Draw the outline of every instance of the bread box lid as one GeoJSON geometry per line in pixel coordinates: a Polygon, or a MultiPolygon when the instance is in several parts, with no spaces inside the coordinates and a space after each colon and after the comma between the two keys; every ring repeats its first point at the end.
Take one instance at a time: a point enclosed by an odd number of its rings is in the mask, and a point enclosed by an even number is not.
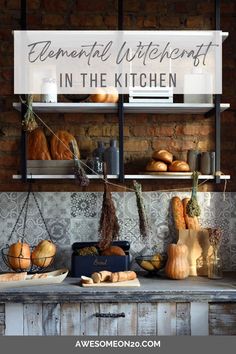
{"type": "MultiPolygon", "coordinates": [[[[95,241],[97,242],[76,242],[72,244],[72,250],[74,251],[85,247],[96,246],[98,245],[99,241],[95,241]]],[[[125,251],[129,251],[130,247],[130,243],[129,242],[124,240],[125,241],[119,240],[121,241],[113,241],[111,245],[115,246],[119,246],[120,247],[125,251]]]]}

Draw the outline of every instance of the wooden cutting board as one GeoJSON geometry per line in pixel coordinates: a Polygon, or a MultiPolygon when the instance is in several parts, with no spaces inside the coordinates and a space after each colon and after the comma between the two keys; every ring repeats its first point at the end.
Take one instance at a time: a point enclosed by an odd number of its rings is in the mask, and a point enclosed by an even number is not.
{"type": "Polygon", "coordinates": [[[108,282],[97,283],[89,284],[82,284],[83,287],[140,287],[140,283],[137,277],[136,279],[127,281],[117,282],[116,283],[108,282]]]}

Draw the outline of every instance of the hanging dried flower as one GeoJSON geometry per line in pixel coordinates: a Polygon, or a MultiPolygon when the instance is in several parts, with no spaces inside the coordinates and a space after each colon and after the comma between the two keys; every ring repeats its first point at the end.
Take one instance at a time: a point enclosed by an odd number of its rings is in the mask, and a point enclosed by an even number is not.
{"type": "Polygon", "coordinates": [[[33,95],[27,95],[26,97],[26,101],[21,101],[24,102],[27,106],[27,110],[24,116],[24,120],[22,121],[22,125],[24,130],[30,132],[34,130],[38,127],[38,125],[35,119],[35,115],[34,115],[32,106],[33,100],[33,95]]]}
{"type": "Polygon", "coordinates": [[[118,219],[116,215],[116,211],[115,206],[112,199],[112,195],[107,182],[105,180],[104,185],[104,189],[103,200],[101,216],[99,226],[99,230],[100,238],[99,247],[102,251],[103,250],[109,247],[111,244],[113,240],[118,239],[119,233],[119,226],[118,219]]]}
{"type": "Polygon", "coordinates": [[[199,217],[201,213],[201,210],[197,200],[198,179],[199,173],[200,172],[194,171],[192,175],[193,175],[193,184],[191,198],[188,202],[186,208],[186,212],[188,216],[192,217],[197,216],[195,217],[199,217]]]}
{"type": "Polygon", "coordinates": [[[133,183],[135,191],[137,207],[139,216],[139,224],[140,234],[144,239],[148,237],[150,231],[150,227],[148,221],[147,215],[143,198],[142,193],[142,188],[141,184],[140,184],[135,181],[133,183]]]}
{"type": "Polygon", "coordinates": [[[76,160],[75,158],[74,163],[75,163],[74,168],[74,172],[75,176],[77,179],[81,187],[82,186],[88,186],[89,184],[89,179],[86,174],[83,167],[78,159],[76,160]]]}

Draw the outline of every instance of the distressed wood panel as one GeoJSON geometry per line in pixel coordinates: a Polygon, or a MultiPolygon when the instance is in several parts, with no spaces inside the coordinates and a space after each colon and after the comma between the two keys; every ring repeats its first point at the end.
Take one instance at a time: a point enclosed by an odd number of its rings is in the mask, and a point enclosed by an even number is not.
{"type": "Polygon", "coordinates": [[[42,335],[42,304],[24,304],[23,309],[23,325],[24,335],[42,335]]]}
{"type": "Polygon", "coordinates": [[[6,303],[5,306],[5,335],[23,335],[23,304],[19,303],[6,303]]]}
{"type": "Polygon", "coordinates": [[[174,303],[158,303],[157,306],[157,321],[158,335],[176,335],[176,304],[174,303]]]}
{"type": "Polygon", "coordinates": [[[190,324],[191,326],[190,319],[190,303],[177,303],[176,306],[176,335],[191,335],[191,331],[190,324]]]}
{"type": "Polygon", "coordinates": [[[137,333],[137,304],[128,303],[126,304],[119,304],[118,307],[118,311],[119,313],[124,312],[126,317],[122,318],[118,318],[118,323],[117,334],[120,335],[136,335],[137,333]]]}
{"type": "Polygon", "coordinates": [[[199,335],[204,336],[204,335],[208,336],[209,335],[208,316],[208,303],[201,303],[193,302],[192,301],[190,310],[191,316],[190,315],[191,321],[191,335],[199,335]]]}
{"type": "Polygon", "coordinates": [[[138,319],[137,334],[140,335],[153,335],[157,334],[157,304],[149,303],[138,303],[138,319]]]}
{"type": "Polygon", "coordinates": [[[61,304],[61,335],[80,335],[80,304],[76,303],[72,304],[63,303],[65,304],[61,304]]]}
{"type": "Polygon", "coordinates": [[[220,304],[212,303],[214,304],[209,304],[209,334],[212,335],[236,335],[236,304],[234,303],[226,303],[220,304]]]}
{"type": "Polygon", "coordinates": [[[4,304],[0,304],[0,335],[4,335],[5,333],[5,306],[4,304]]]}
{"type": "Polygon", "coordinates": [[[52,335],[52,336],[56,335],[60,335],[60,304],[43,304],[43,310],[42,315],[43,321],[42,319],[43,327],[43,335],[46,336],[52,335]]]}
{"type": "Polygon", "coordinates": [[[99,304],[89,303],[83,303],[82,302],[80,312],[81,310],[81,335],[98,335],[98,318],[95,317],[95,313],[99,312],[99,304]]]}
{"type": "MultiPolygon", "coordinates": [[[[99,318],[99,335],[117,335],[118,327],[118,319],[116,318],[99,318]]],[[[118,313],[118,304],[110,304],[106,303],[106,304],[101,303],[99,307],[100,313],[118,313]]]]}

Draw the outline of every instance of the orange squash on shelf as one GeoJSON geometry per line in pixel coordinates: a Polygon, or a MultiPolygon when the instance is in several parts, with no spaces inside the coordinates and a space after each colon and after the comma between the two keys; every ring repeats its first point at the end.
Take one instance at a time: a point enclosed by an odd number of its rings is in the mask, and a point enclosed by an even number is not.
{"type": "Polygon", "coordinates": [[[27,270],[31,265],[31,261],[30,257],[31,253],[29,245],[27,243],[23,243],[19,241],[18,242],[11,245],[10,245],[8,253],[8,262],[10,266],[13,270],[27,270]]]}
{"type": "Polygon", "coordinates": [[[28,159],[31,160],[51,160],[51,158],[46,137],[42,129],[41,128],[37,128],[28,134],[27,145],[28,155],[28,159]]]}
{"type": "Polygon", "coordinates": [[[76,156],[80,159],[80,154],[76,139],[73,135],[68,132],[64,130],[59,130],[51,138],[51,155],[54,160],[69,160],[73,159],[73,156],[70,150],[70,143],[74,142],[74,145],[77,151],[75,151],[76,156]]]}
{"type": "Polygon", "coordinates": [[[188,253],[188,249],[186,245],[182,244],[170,244],[168,247],[167,254],[168,252],[168,257],[165,269],[165,273],[169,279],[184,279],[188,277],[189,273],[189,265],[187,257],[188,253]]]}

